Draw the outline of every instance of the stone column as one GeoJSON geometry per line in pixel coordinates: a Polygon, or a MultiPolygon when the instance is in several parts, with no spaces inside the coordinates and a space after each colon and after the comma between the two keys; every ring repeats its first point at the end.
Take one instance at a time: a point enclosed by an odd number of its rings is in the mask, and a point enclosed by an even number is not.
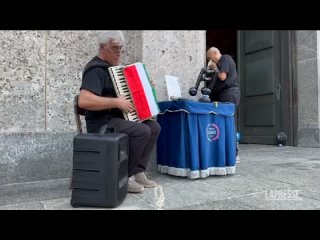
{"type": "Polygon", "coordinates": [[[0,185],[5,184],[71,177],[72,157],[72,143],[73,137],[76,133],[76,127],[73,110],[73,99],[75,94],[79,92],[79,88],[81,84],[81,72],[84,66],[97,52],[95,31],[0,31],[0,112],[0,185]]]}
{"type": "Polygon", "coordinates": [[[296,51],[297,67],[296,71],[297,87],[297,111],[298,115],[297,130],[297,136],[298,146],[305,147],[320,147],[319,135],[320,123],[320,98],[319,100],[320,90],[319,63],[320,57],[320,35],[319,31],[296,31],[296,51]]]}
{"type": "MultiPolygon", "coordinates": [[[[156,84],[156,88],[158,101],[163,101],[168,100],[168,98],[165,81],[165,75],[172,75],[178,77],[183,97],[191,98],[188,93],[189,88],[195,85],[199,73],[201,69],[205,64],[206,53],[205,44],[206,38],[205,31],[142,31],[142,54],[141,61],[145,64],[150,76],[156,84]]],[[[149,163],[148,171],[156,171],[156,153],[154,152],[153,156],[149,163]]],[[[194,100],[199,97],[193,97],[194,100]]]]}
{"type": "Polygon", "coordinates": [[[190,97],[188,91],[190,87],[194,86],[201,68],[205,65],[205,54],[206,48],[205,44],[206,38],[205,31],[142,31],[142,60],[146,65],[151,77],[156,83],[156,88],[159,101],[168,100],[165,83],[164,75],[173,75],[178,77],[183,97],[190,97]]]}

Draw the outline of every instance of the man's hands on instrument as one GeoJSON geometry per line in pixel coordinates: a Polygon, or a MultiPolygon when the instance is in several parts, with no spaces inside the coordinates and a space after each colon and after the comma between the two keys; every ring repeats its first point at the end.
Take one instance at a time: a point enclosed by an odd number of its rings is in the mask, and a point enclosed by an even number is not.
{"type": "Polygon", "coordinates": [[[119,96],[118,99],[118,108],[121,110],[126,112],[127,113],[134,111],[134,107],[132,103],[123,96],[119,96]]]}

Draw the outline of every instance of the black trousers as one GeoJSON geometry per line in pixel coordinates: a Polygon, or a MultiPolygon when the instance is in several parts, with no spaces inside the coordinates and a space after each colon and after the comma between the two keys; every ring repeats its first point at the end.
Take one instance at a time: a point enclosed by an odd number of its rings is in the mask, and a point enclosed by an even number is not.
{"type": "MultiPolygon", "coordinates": [[[[230,88],[220,92],[213,92],[211,96],[210,96],[212,101],[225,102],[235,103],[235,135],[237,131],[237,113],[238,107],[240,103],[240,96],[241,96],[239,87],[233,87],[231,88],[230,88]]],[[[238,156],[238,148],[236,143],[236,153],[238,156]]]]}
{"type": "Polygon", "coordinates": [[[158,137],[160,133],[161,128],[157,121],[152,120],[148,120],[142,123],[138,123],[129,121],[119,118],[113,118],[107,122],[108,124],[113,125],[116,129],[117,132],[127,134],[129,138],[129,155],[128,178],[138,173],[146,171],[149,160],[156,145],[158,137]]]}

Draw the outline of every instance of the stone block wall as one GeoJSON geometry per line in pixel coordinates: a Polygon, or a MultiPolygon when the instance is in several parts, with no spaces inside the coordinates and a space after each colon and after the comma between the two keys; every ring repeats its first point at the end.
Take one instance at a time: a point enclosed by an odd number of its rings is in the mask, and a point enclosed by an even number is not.
{"type": "MultiPolygon", "coordinates": [[[[97,31],[0,31],[0,112],[0,185],[9,183],[33,181],[66,177],[70,177],[72,161],[72,139],[76,132],[73,110],[73,96],[78,93],[81,82],[81,72],[86,63],[96,55],[97,49],[95,35],[97,31]]],[[[205,57],[205,31],[124,31],[127,41],[122,64],[128,64],[140,61],[146,64],[151,77],[155,82],[159,100],[167,100],[164,78],[165,74],[175,75],[179,77],[183,95],[187,97],[187,91],[195,82],[200,69],[204,65],[205,57]]]]}
{"type": "Polygon", "coordinates": [[[298,115],[297,130],[297,134],[298,146],[305,147],[320,147],[320,74],[319,70],[320,64],[320,31],[296,31],[296,50],[295,48],[297,63],[296,62],[297,100],[297,111],[298,115]]]}

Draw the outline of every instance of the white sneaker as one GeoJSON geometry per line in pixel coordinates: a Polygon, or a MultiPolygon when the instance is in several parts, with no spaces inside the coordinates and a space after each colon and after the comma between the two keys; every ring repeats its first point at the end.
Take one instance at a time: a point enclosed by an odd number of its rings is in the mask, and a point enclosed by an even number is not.
{"type": "Polygon", "coordinates": [[[148,179],[147,178],[147,177],[144,172],[141,172],[135,175],[135,181],[141,185],[147,188],[152,188],[157,186],[157,183],[148,179]]]}
{"type": "Polygon", "coordinates": [[[129,178],[128,183],[128,192],[131,193],[139,193],[143,192],[144,188],[144,187],[136,182],[134,177],[133,176],[129,178]]]}
{"type": "Polygon", "coordinates": [[[236,157],[236,163],[240,163],[240,158],[239,153],[236,157]]]}

